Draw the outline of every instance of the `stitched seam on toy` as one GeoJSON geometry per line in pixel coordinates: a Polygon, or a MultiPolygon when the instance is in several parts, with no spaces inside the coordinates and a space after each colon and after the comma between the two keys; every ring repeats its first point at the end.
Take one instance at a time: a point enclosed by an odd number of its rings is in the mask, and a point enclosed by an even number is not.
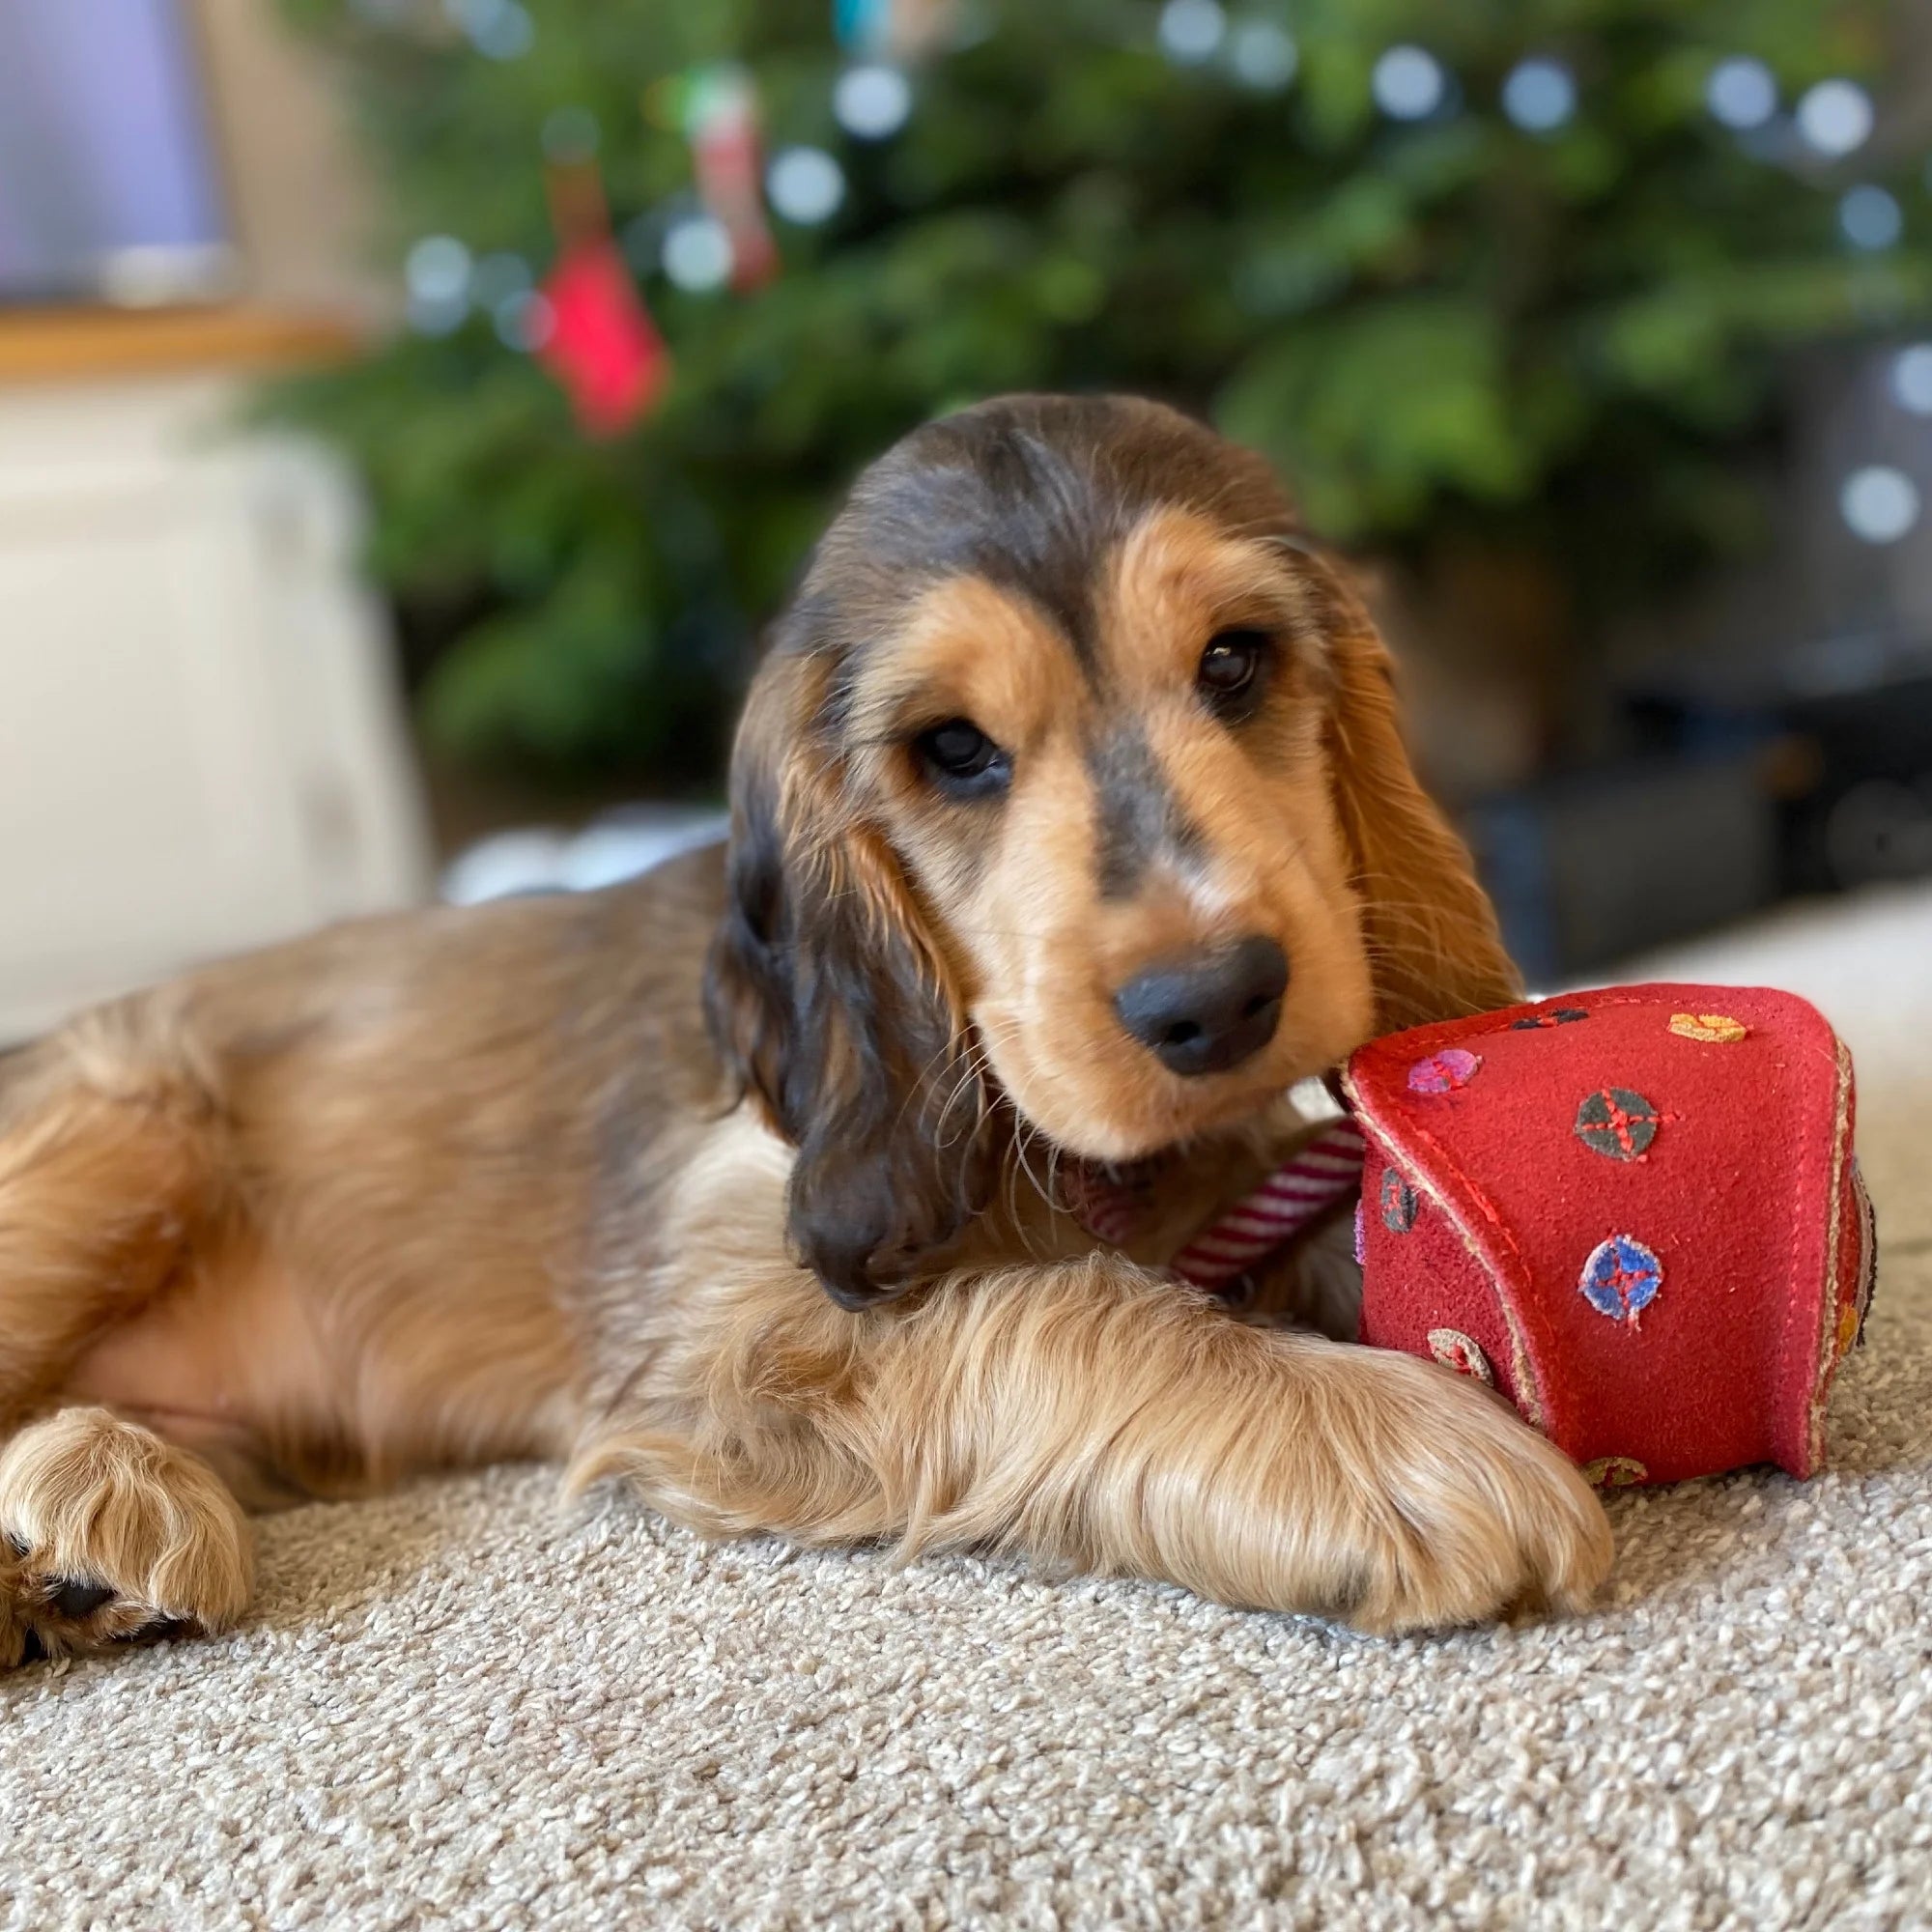
{"type": "MultiPolygon", "coordinates": [[[[1841,1040],[1837,1044],[1837,1079],[1834,1098],[1833,1165],[1828,1197],[1828,1220],[1823,1290],[1820,1298],[1820,1334],[1814,1346],[1814,1372],[1806,1420],[1806,1452],[1814,1468],[1822,1458],[1825,1409],[1829,1399],[1836,1317],[1836,1264],[1839,1240],[1842,1176],[1846,1155],[1845,1143],[1851,1086],[1848,1051],[1841,1040]]],[[[1796,1308],[1798,1241],[1802,1238],[1802,1220],[1795,1211],[1790,1303],[1796,1308]]]]}
{"type": "MultiPolygon", "coordinates": [[[[1605,994],[1593,997],[1588,1010],[1591,1014],[1613,1008],[1645,1008],[1658,1006],[1658,1002],[1653,997],[1635,997],[1605,994]]],[[[1443,1022],[1443,1029],[1453,1029],[1466,1024],[1466,1022],[1443,1022]]],[[[1526,1008],[1509,1009],[1534,1011],[1537,1008],[1532,1004],[1526,1008]]],[[[1505,1030],[1499,1027],[1486,1030],[1490,1032],[1505,1030]]]]}
{"type": "MultiPolygon", "coordinates": [[[[1823,1461],[1826,1415],[1836,1358],[1837,1289],[1838,1253],[1841,1232],[1841,1192],[1849,1152],[1847,1133],[1853,1079],[1849,1050],[1841,1039],[1837,1043],[1837,1088],[1833,1125],[1833,1151],[1820,1337],[1817,1346],[1817,1365],[1807,1423],[1807,1455],[1814,1470],[1823,1461]]],[[[1797,1236],[1801,1230],[1795,1213],[1792,1277],[1794,1292],[1797,1284],[1797,1236]]]]}
{"type": "MultiPolygon", "coordinates": [[[[1657,1008],[1659,1000],[1652,994],[1637,995],[1607,993],[1591,997],[1590,1014],[1615,1008],[1657,1008]]],[[[1411,1030],[1427,1038],[1437,1036],[1452,1037],[1466,1031],[1468,1020],[1440,1021],[1431,1026],[1411,1030]]],[[[1538,1012],[1537,1003],[1527,1002],[1503,1010],[1503,1014],[1520,1016],[1538,1012]]],[[[1499,1016],[1498,1023],[1472,1037],[1486,1038],[1492,1034],[1508,1030],[1510,1021],[1499,1016]]],[[[1776,989],[1741,987],[1727,990],[1737,993],[1753,993],[1776,989]]],[[[1419,1057],[1428,1058],[1440,1049],[1429,1047],[1419,1057]]]]}
{"type": "MultiPolygon", "coordinates": [[[[1546,1424],[1546,1409],[1525,1337],[1505,1285],[1460,1214],[1422,1168],[1416,1166],[1364,1101],[1351,1075],[1345,1069],[1341,1083],[1357,1120],[1377,1135],[1388,1156],[1399,1161],[1412,1183],[1439,1208],[1491,1285],[1511,1342],[1512,1366],[1519,1401],[1526,1419],[1541,1430],[1546,1424]]],[[[1444,1167],[1465,1184],[1525,1278],[1528,1268],[1520,1249],[1492,1208],[1435,1140],[1418,1127],[1414,1136],[1428,1144],[1442,1159],[1444,1167]]]]}

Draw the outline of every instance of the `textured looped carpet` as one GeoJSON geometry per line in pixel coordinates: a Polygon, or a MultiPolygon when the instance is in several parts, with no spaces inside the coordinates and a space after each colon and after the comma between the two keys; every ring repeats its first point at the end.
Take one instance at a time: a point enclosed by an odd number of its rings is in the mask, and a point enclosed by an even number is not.
{"type": "Polygon", "coordinates": [[[1889,1927],[1932,1922],[1932,1213],[1922,1151],[1932,1130],[1931,903],[1897,900],[1670,964],[1705,978],[1769,980],[1813,993],[1851,1037],[1868,1096],[1863,1145],[1887,1240],[1869,1348],[1846,1366],[1833,1410],[1834,1470],[1807,1486],[1764,1473],[1612,1499],[1620,1571],[1602,1608],[1571,1623],[1382,1644],[1138,1585],[1046,1585],[1007,1565],[953,1559],[898,1571],[877,1553],[796,1555],[765,1542],[707,1548],[617,1496],[559,1515],[548,1472],[514,1470],[428,1484],[374,1504],[299,1510],[265,1525],[260,1607],[231,1638],[17,1674],[0,1685],[0,1889],[9,1927],[1163,1926],[1889,1927]]]}

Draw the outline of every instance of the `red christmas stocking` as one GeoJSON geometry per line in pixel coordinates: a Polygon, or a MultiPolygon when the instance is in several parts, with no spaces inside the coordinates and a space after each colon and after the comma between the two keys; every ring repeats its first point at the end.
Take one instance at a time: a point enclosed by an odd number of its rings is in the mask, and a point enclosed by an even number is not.
{"type": "Polygon", "coordinates": [[[552,328],[537,354],[566,390],[580,424],[591,437],[616,436],[649,411],[669,379],[670,361],[667,345],[648,313],[619,249],[607,235],[582,239],[565,247],[542,291],[552,310],[552,328]]]}

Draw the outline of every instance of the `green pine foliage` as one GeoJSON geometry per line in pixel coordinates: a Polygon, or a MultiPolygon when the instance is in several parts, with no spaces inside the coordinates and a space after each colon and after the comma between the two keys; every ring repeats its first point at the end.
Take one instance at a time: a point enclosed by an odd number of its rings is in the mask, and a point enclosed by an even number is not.
{"type": "Polygon", "coordinates": [[[761,622],[782,598],[842,482],[908,425],[1007,388],[1135,388],[1192,407],[1280,462],[1318,529],[1346,544],[1410,555],[1457,536],[1539,553],[1593,612],[1651,594],[1753,530],[1744,458],[1776,432],[1779,366],[1794,347],[1901,327],[1932,307],[1932,209],[1913,156],[1885,146],[1883,10],[1870,0],[1231,0],[1231,35],[1261,18],[1292,32],[1299,64],[1285,87],[1244,85],[1228,55],[1180,66],[1160,51],[1154,0],[964,0],[959,41],[914,69],[915,111],[898,135],[861,143],[836,126],[831,0],[527,0],[536,33],[520,58],[485,58],[426,0],[285,0],[294,18],[338,51],[384,187],[386,259],[431,233],[549,263],[543,136],[560,108],[594,114],[611,215],[676,360],[675,383],[651,417],[612,442],[585,440],[547,372],[499,341],[483,313],[443,338],[402,333],[370,358],[283,389],[275,406],[345,446],[372,485],[375,571],[442,640],[423,700],[432,732],[464,753],[582,767],[704,768],[761,622]],[[715,58],[742,60],[759,83],[767,147],[817,144],[840,158],[850,189],[831,222],[779,230],[784,272],[755,295],[679,293],[655,261],[665,213],[690,201],[692,168],[665,82],[715,58]],[[1881,100],[1880,135],[1835,165],[1719,128],[1703,101],[1713,65],[1739,52],[1768,61],[1789,105],[1821,76],[1863,77],[1881,100]],[[1427,45],[1455,77],[1451,107],[1422,123],[1392,122],[1373,101],[1374,61],[1394,42],[1427,45]],[[1504,77],[1526,53],[1557,56],[1577,77],[1577,113],[1552,133],[1523,132],[1497,110],[1504,77]],[[1838,196],[1859,180],[1889,181],[1907,217],[1900,245],[1861,255],[1838,233],[1838,196]]]}

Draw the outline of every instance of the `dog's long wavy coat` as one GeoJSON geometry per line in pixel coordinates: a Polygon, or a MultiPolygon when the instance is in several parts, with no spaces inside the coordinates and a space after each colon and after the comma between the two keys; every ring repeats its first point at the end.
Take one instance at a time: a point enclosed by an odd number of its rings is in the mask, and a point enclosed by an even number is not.
{"type": "Polygon", "coordinates": [[[1585,1601],[1611,1560],[1605,1519],[1573,1466],[1481,1389],[1432,1366],[1281,1324],[1297,1311],[1341,1333],[1353,1319],[1320,1254],[1276,1269],[1249,1321],[1166,1277],[1160,1264],[1305,1131],[1282,1096],[1378,1030],[1504,1003],[1517,985],[1463,851],[1416,785],[1397,734],[1387,657],[1341,570],[1304,541],[1262,463],[1149,403],[1020,398],[976,408],[912,435],[865,474],[826,538],[755,681],[734,756],[732,841],[619,890],[355,923],[93,1011],[0,1067],[0,1663],[240,1616],[251,1591],[246,1506],[377,1486],[411,1468],[536,1455],[567,1461],[575,1486],[614,1475],[698,1530],[1017,1548],[1057,1567],[1172,1579],[1229,1604],[1321,1611],[1383,1632],[1585,1601]],[[1152,1209],[1128,1252],[1099,1244],[1063,1202],[1074,1165],[1150,1158],[1152,1209]]]}

